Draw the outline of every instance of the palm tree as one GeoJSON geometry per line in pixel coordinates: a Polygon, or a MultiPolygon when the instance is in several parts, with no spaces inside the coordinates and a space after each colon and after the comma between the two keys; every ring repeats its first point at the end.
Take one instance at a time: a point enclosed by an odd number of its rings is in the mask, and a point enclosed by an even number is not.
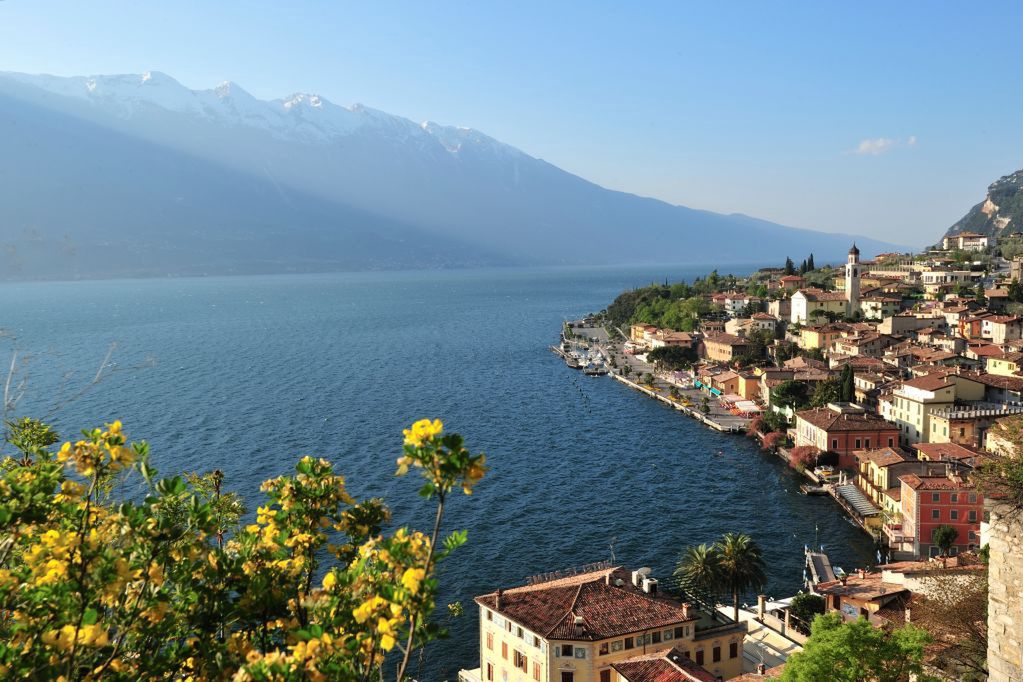
{"type": "Polygon", "coordinates": [[[719,559],[715,547],[706,543],[698,545],[686,547],[674,571],[674,576],[680,578],[691,587],[712,592],[718,590],[720,586],[720,572],[719,559]]]}
{"type": "Polygon", "coordinates": [[[766,565],[763,559],[761,547],[748,535],[739,533],[726,533],[713,545],[713,550],[716,555],[719,573],[719,590],[731,592],[733,599],[733,619],[738,622],[739,595],[749,589],[761,590],[766,582],[766,565]]]}

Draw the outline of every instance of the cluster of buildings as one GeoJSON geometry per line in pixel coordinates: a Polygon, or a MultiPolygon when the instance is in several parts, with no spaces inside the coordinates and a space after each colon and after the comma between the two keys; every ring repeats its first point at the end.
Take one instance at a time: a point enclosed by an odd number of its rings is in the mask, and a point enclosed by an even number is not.
{"type": "MultiPolygon", "coordinates": [[[[636,324],[631,328],[630,351],[638,354],[662,344],[697,348],[701,361],[688,374],[693,384],[713,397],[757,405],[744,414],[779,412],[790,424],[785,434],[791,448],[812,448],[820,476],[845,509],[898,560],[928,559],[941,552],[932,535],[938,526],[952,526],[958,533],[950,554],[977,550],[984,545],[983,499],[970,476],[978,464],[1000,452],[995,427],[999,421],[1023,413],[1023,317],[1007,313],[1010,267],[1001,275],[960,267],[940,254],[924,259],[890,253],[864,263],[855,244],[829,290],[806,286],[808,278],[796,274],[771,277],[769,299],[762,301],[762,310],[749,316],[751,298],[735,292],[715,295],[748,316],[728,315],[726,306],[691,334],[636,324]],[[853,395],[808,405],[822,383],[837,383],[847,366],[853,375],[853,395]],[[777,388],[795,383],[804,387],[802,404],[778,404],[777,388]]],[[[949,250],[985,250],[988,237],[964,233],[946,239],[949,250]]]]}
{"type": "MultiPolygon", "coordinates": [[[[812,471],[848,513],[878,540],[880,566],[847,574],[832,570],[825,557],[808,560],[807,590],[824,598],[825,609],[848,619],[864,618],[880,628],[909,622],[914,599],[928,598],[928,577],[945,572],[964,575],[983,570],[975,553],[987,544],[984,500],[974,481],[976,468],[1012,447],[999,436],[999,422],[1023,413],[1023,317],[1007,313],[1009,272],[1003,277],[964,267],[940,255],[926,260],[889,253],[865,263],[854,245],[833,287],[808,286],[806,276],[778,273],[770,279],[769,296],[763,299],[736,291],[708,296],[715,309],[691,332],[633,324],[624,352],[639,355],[667,345],[693,350],[699,359],[686,374],[688,389],[747,406],[748,416],[776,414],[771,421],[782,424],[787,449],[813,453],[812,471]],[[812,400],[820,387],[842,382],[842,399],[812,400]],[[781,403],[779,387],[802,387],[803,401],[781,403]],[[935,534],[941,527],[952,527],[955,537],[947,551],[935,534]]],[[[663,589],[648,570],[602,565],[576,572],[543,576],[475,598],[479,609],[479,668],[460,672],[462,682],[712,682],[718,680],[757,681],[779,676],[786,655],[799,650],[807,637],[791,625],[786,600],[744,611],[738,622],[712,605],[695,603],[663,589]],[[763,646],[771,636],[782,642],[773,658],[763,656],[763,646]]],[[[983,251],[988,237],[964,233],[945,239],[948,251],[983,251]]]]}

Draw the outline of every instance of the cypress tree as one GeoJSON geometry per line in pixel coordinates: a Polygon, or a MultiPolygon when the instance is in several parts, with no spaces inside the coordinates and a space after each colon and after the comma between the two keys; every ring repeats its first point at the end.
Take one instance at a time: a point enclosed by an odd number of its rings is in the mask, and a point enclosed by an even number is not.
{"type": "Polygon", "coordinates": [[[788,276],[794,274],[794,264],[790,257],[786,257],[786,260],[784,268],[784,275],[788,276]]]}
{"type": "Polygon", "coordinates": [[[841,400],[844,402],[853,402],[855,397],[854,373],[851,364],[846,364],[843,368],[841,376],[841,400]]]}
{"type": "Polygon", "coordinates": [[[800,275],[806,274],[807,270],[807,261],[804,259],[801,264],[799,271],[800,275]]]}
{"type": "Polygon", "coordinates": [[[808,271],[815,271],[814,257],[812,253],[811,253],[808,259],[807,264],[808,271]]]}

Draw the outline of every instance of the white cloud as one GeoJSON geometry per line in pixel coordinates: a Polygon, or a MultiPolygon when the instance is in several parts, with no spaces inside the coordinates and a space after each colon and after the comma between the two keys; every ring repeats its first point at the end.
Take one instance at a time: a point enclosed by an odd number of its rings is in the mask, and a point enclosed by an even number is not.
{"type": "Polygon", "coordinates": [[[917,145],[917,138],[914,134],[904,140],[898,139],[881,137],[877,138],[869,138],[861,140],[856,149],[851,152],[854,154],[864,156],[877,156],[886,153],[899,146],[907,146],[911,147],[917,145]]]}

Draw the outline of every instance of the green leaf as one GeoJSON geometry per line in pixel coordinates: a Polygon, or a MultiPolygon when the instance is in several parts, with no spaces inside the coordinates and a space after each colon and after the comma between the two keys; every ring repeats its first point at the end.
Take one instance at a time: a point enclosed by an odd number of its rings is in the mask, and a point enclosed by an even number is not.
{"type": "Polygon", "coordinates": [[[94,609],[90,607],[86,609],[83,615],[82,620],[83,625],[92,625],[96,623],[98,619],[98,612],[94,609]]]}

